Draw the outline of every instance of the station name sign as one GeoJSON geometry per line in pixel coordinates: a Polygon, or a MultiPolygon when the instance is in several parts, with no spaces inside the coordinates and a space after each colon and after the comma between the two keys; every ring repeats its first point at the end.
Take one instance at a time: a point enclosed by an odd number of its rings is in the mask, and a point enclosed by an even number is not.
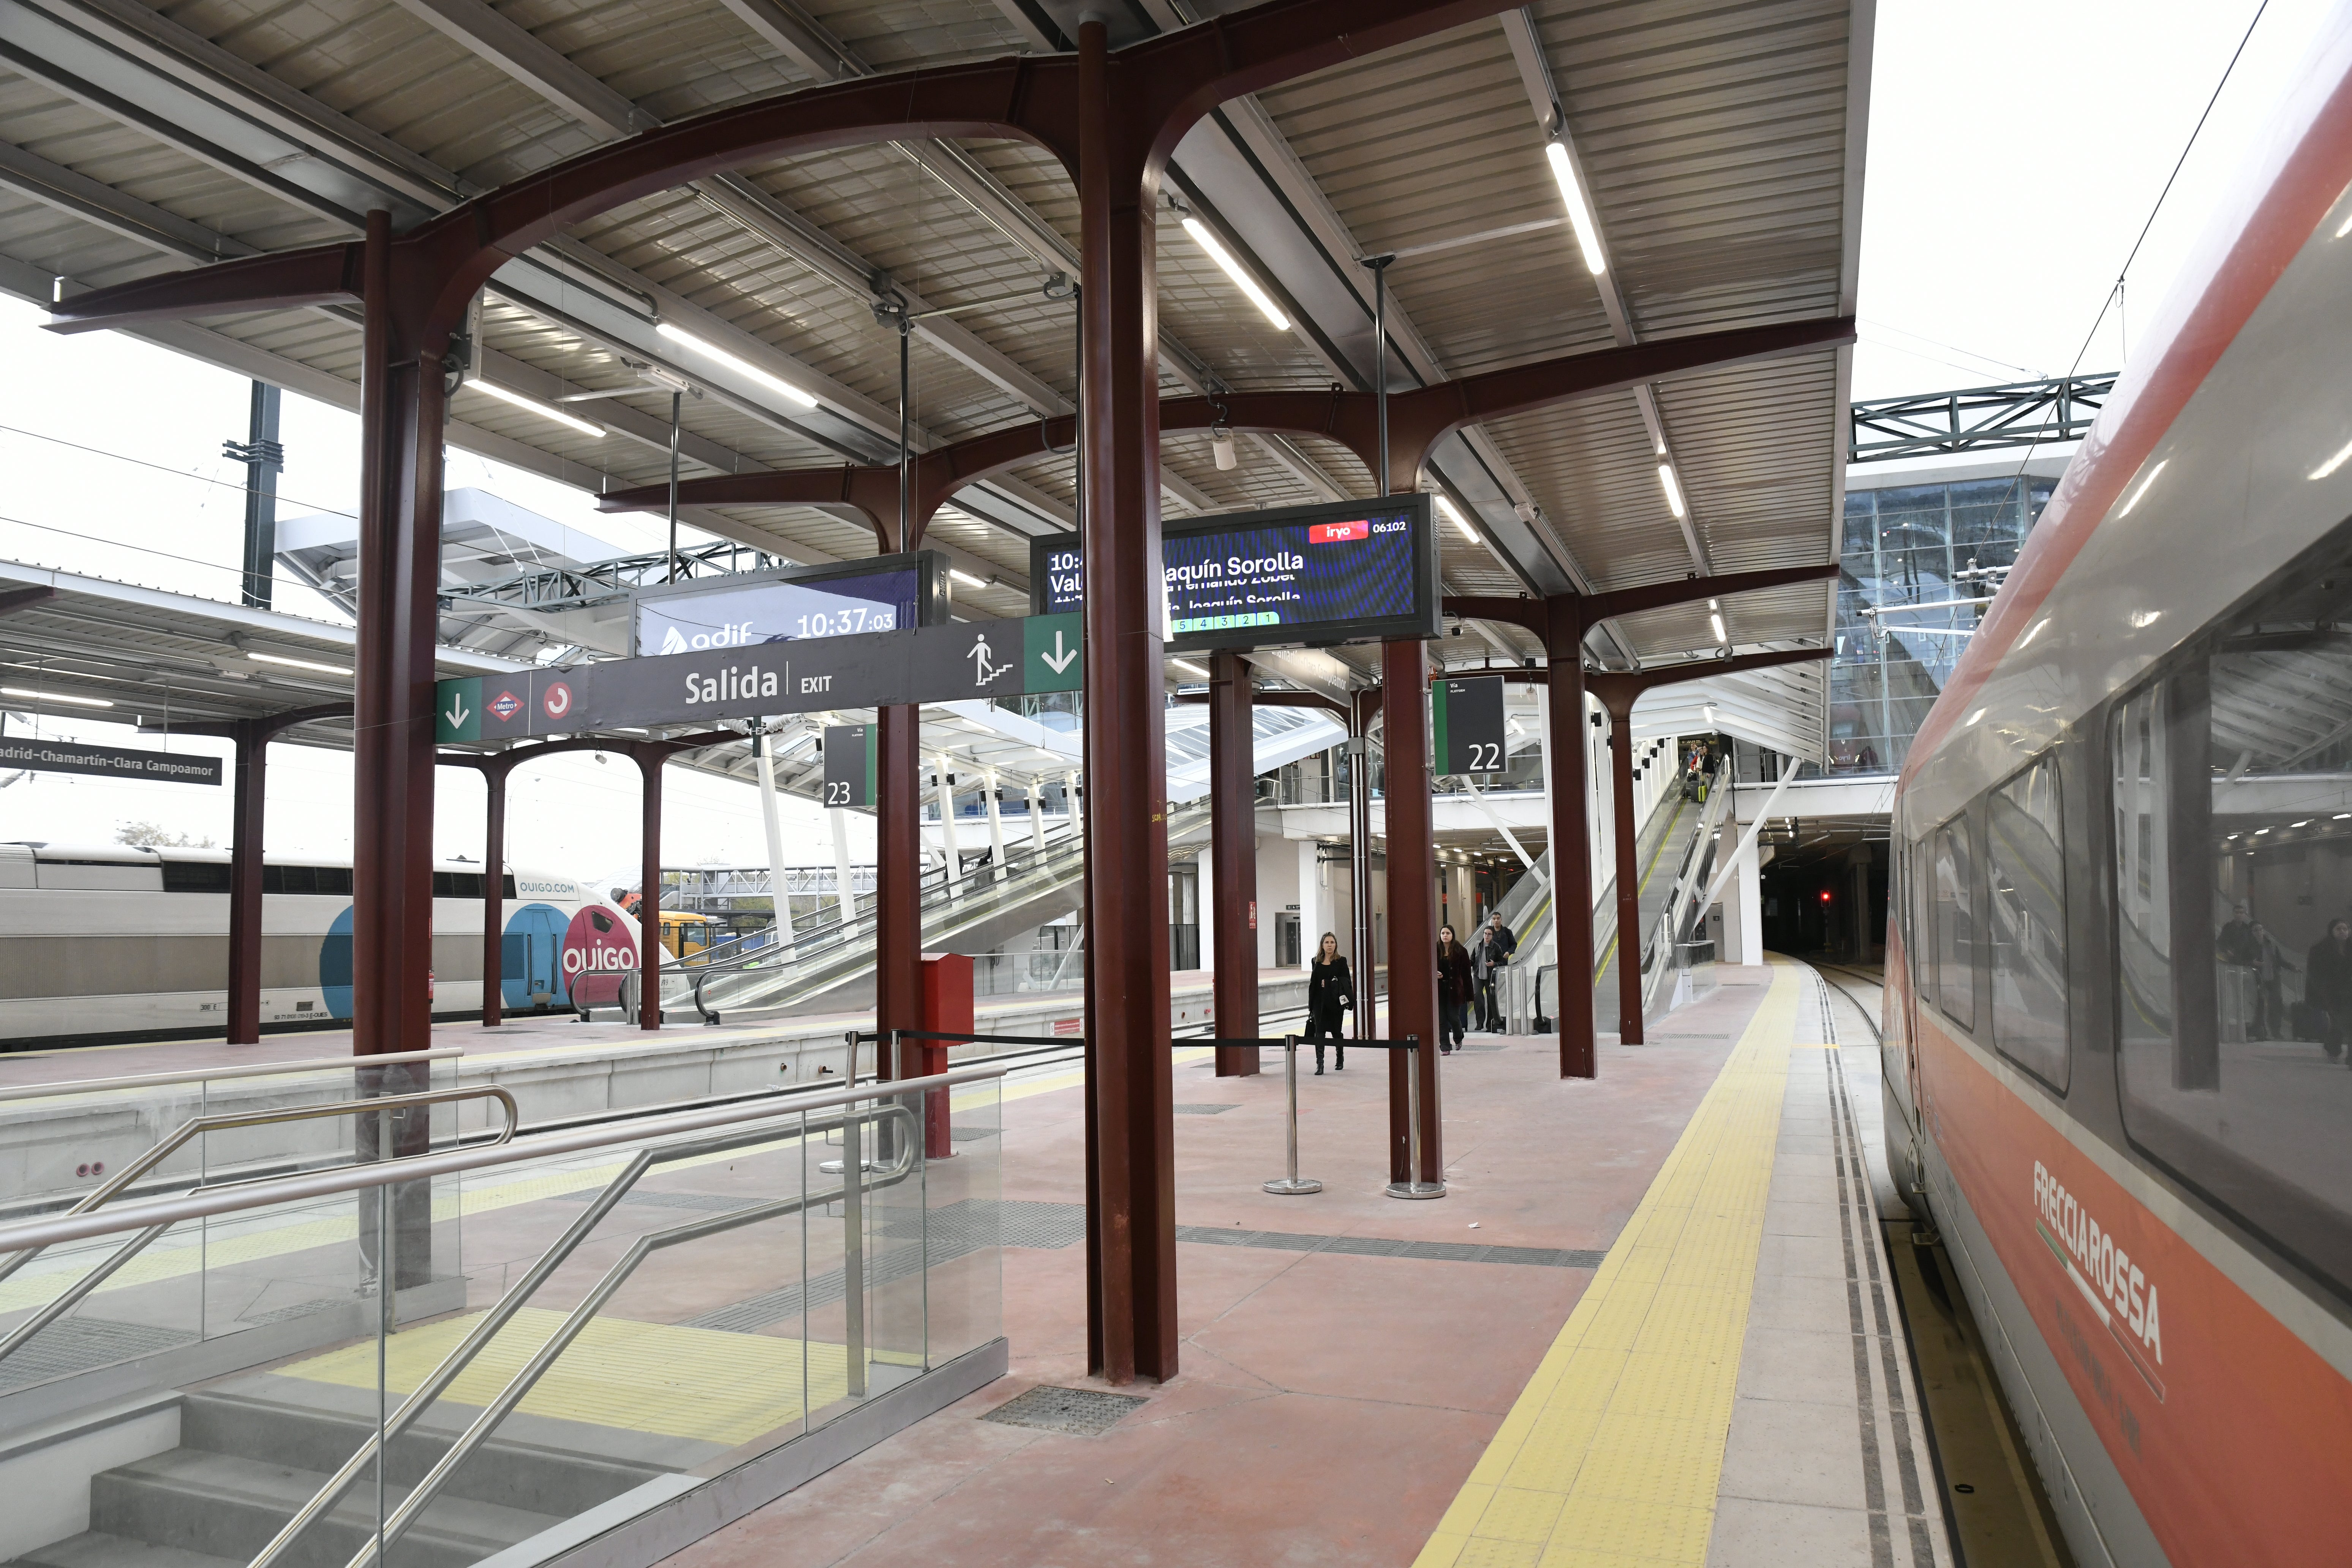
{"type": "MultiPolygon", "coordinates": [[[[1165,527],[1162,535],[1162,577],[1171,651],[1322,647],[1369,641],[1430,639],[1442,634],[1442,618],[1430,497],[1416,495],[1230,514],[1165,527]]],[[[1084,598],[1084,560],[1078,535],[1035,540],[1032,561],[1033,608],[1041,614],[1078,610],[1084,598]]]]}
{"type": "Polygon", "coordinates": [[[224,782],[224,764],[218,757],[121,749],[35,739],[0,738],[0,766],[34,771],[218,785],[224,782]]]}
{"type": "Polygon", "coordinates": [[[436,700],[436,741],[450,743],[732,720],[786,713],[951,701],[1079,689],[1083,684],[1082,616],[1071,614],[741,646],[438,682],[436,700]]]}

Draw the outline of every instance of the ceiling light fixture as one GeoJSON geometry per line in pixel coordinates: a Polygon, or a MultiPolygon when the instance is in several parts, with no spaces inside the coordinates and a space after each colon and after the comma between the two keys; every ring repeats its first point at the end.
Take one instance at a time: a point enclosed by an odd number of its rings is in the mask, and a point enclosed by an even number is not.
{"type": "Polygon", "coordinates": [[[1723,645],[1728,642],[1726,626],[1720,612],[1711,610],[1709,614],[1710,627],[1717,644],[1723,645]]]}
{"type": "Polygon", "coordinates": [[[602,427],[576,417],[553,406],[490,382],[476,379],[464,384],[468,388],[489,395],[593,438],[602,438],[604,433],[602,427]]]}
{"type": "Polygon", "coordinates": [[[656,329],[658,334],[783,395],[804,408],[814,409],[819,405],[817,398],[734,354],[667,322],[662,322],[656,329]]]}
{"type": "Polygon", "coordinates": [[[350,668],[265,653],[248,651],[245,657],[256,661],[347,677],[352,673],[350,668]]]}
{"type": "Polygon", "coordinates": [[[2135,490],[2117,513],[2118,518],[2128,516],[2145,496],[2168,463],[2168,459],[2159,461],[2135,490]]]}
{"type": "Polygon", "coordinates": [[[2311,480],[2325,479],[2335,473],[2352,458],[2352,443],[2348,443],[2330,457],[2320,466],[2306,477],[2311,480]]]}
{"type": "Polygon", "coordinates": [[[1439,493],[1433,496],[1437,509],[1454,523],[1467,541],[1475,544],[1483,542],[1480,536],[1444,494],[1439,493]]]}
{"type": "Polygon", "coordinates": [[[1191,662],[1181,658],[1172,658],[1168,661],[1177,668],[1204,679],[1210,679],[1209,671],[1191,662]]]}
{"type": "Polygon", "coordinates": [[[992,585],[989,581],[974,575],[959,567],[950,566],[950,577],[975,588],[984,588],[992,585]]]}
{"type": "Polygon", "coordinates": [[[1605,272],[1606,264],[1591,209],[1577,178],[1565,142],[1556,137],[1547,142],[1546,154],[1557,182],[1588,271],[1596,276],[1605,272]]]}
{"type": "Polygon", "coordinates": [[[1685,516],[1685,504],[1672,465],[1668,463],[1660,463],[1657,471],[1672,514],[1678,520],[1685,516]]]}
{"type": "Polygon", "coordinates": [[[29,700],[95,708],[112,708],[115,704],[110,700],[31,689],[22,689],[0,687],[0,694],[29,700]]]}
{"type": "Polygon", "coordinates": [[[1189,215],[1181,220],[1185,231],[1279,331],[1289,331],[1291,323],[1258,283],[1244,271],[1236,260],[1196,216],[1189,215]]]}

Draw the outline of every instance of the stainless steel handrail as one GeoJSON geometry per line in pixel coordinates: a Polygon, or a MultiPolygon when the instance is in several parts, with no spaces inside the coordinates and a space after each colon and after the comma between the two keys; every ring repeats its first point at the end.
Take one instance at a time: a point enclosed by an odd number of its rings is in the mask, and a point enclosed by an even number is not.
{"type": "MultiPolygon", "coordinates": [[[[510,1091],[496,1086],[478,1086],[299,1107],[191,1119],[68,1210],[68,1218],[90,1215],[194,1138],[217,1131],[373,1112],[385,1112],[467,1100],[495,1099],[504,1106],[508,1119],[496,1143],[510,1142],[519,1121],[519,1108],[510,1091]]],[[[169,1220],[147,1226],[75,1284],[0,1340],[0,1361],[6,1358],[79,1301],[171,1226],[169,1220]]],[[[0,1268],[0,1279],[5,1279],[46,1249],[46,1243],[22,1247],[0,1268]]],[[[225,1183],[205,1190],[219,1191],[249,1184],[225,1183]]]]}
{"type": "Polygon", "coordinates": [[[162,1086],[178,1083],[226,1080],[361,1067],[370,1068],[415,1062],[459,1059],[467,1054],[463,1047],[443,1047],[425,1050],[363,1057],[346,1056],[275,1063],[255,1063],[215,1068],[189,1068],[165,1072],[0,1088],[0,1105],[17,1100],[162,1086]]]}
{"type": "MultiPolygon", "coordinates": [[[[842,1187],[754,1205],[640,1237],[441,1458],[352,1560],[352,1568],[361,1568],[411,1527],[459,1466],[481,1447],[648,1255],[665,1247],[855,1195],[847,1173],[859,1172],[856,1193],[895,1184],[912,1173],[920,1139],[919,1122],[902,1104],[883,1105],[880,1114],[902,1117],[909,1126],[896,1161],[868,1181],[856,1156],[856,1123],[864,1119],[852,1112],[813,1123],[803,1110],[768,1111],[767,1118],[800,1114],[799,1137],[841,1126],[850,1151],[842,1187]]],[[[772,1128],[643,1149],[404,1401],[378,1435],[363,1442],[247,1567],[269,1568],[356,1480],[372,1458],[388,1447],[455,1381],[647,1170],[654,1166],[776,1136],[772,1128]]]]}

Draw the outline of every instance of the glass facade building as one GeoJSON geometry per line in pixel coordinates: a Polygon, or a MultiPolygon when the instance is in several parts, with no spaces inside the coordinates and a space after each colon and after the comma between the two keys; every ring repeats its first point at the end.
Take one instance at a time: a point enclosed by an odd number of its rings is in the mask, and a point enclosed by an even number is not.
{"type": "Polygon", "coordinates": [[[1834,775],[1887,774],[1901,770],[1912,740],[1947,682],[1986,605],[1964,602],[1986,598],[1998,587],[2000,570],[2011,565],[2057,483],[2056,476],[2011,469],[1981,477],[1920,476],[1919,482],[1902,483],[1898,475],[1852,475],[1845,507],[1835,648],[1830,679],[1830,773],[1834,775]]]}

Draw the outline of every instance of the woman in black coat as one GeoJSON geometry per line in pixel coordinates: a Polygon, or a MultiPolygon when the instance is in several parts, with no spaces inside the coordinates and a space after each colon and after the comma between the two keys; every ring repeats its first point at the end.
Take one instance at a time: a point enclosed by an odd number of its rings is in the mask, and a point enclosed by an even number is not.
{"type": "Polygon", "coordinates": [[[1324,1072],[1324,1040],[1333,1040],[1337,1070],[1344,1070],[1344,1037],[1340,1034],[1342,1011],[1352,1007],[1352,979],[1348,959],[1339,953],[1337,934],[1328,931],[1323,934],[1310,969],[1307,1035],[1315,1045],[1316,1074],[1324,1072]]]}
{"type": "Polygon", "coordinates": [[[1475,993],[1475,981],[1468,951],[1460,944],[1452,925],[1442,925],[1437,948],[1437,986],[1441,1025],[1441,1054],[1448,1054],[1462,1042],[1466,1029],[1468,1010],[1475,993]]]}

